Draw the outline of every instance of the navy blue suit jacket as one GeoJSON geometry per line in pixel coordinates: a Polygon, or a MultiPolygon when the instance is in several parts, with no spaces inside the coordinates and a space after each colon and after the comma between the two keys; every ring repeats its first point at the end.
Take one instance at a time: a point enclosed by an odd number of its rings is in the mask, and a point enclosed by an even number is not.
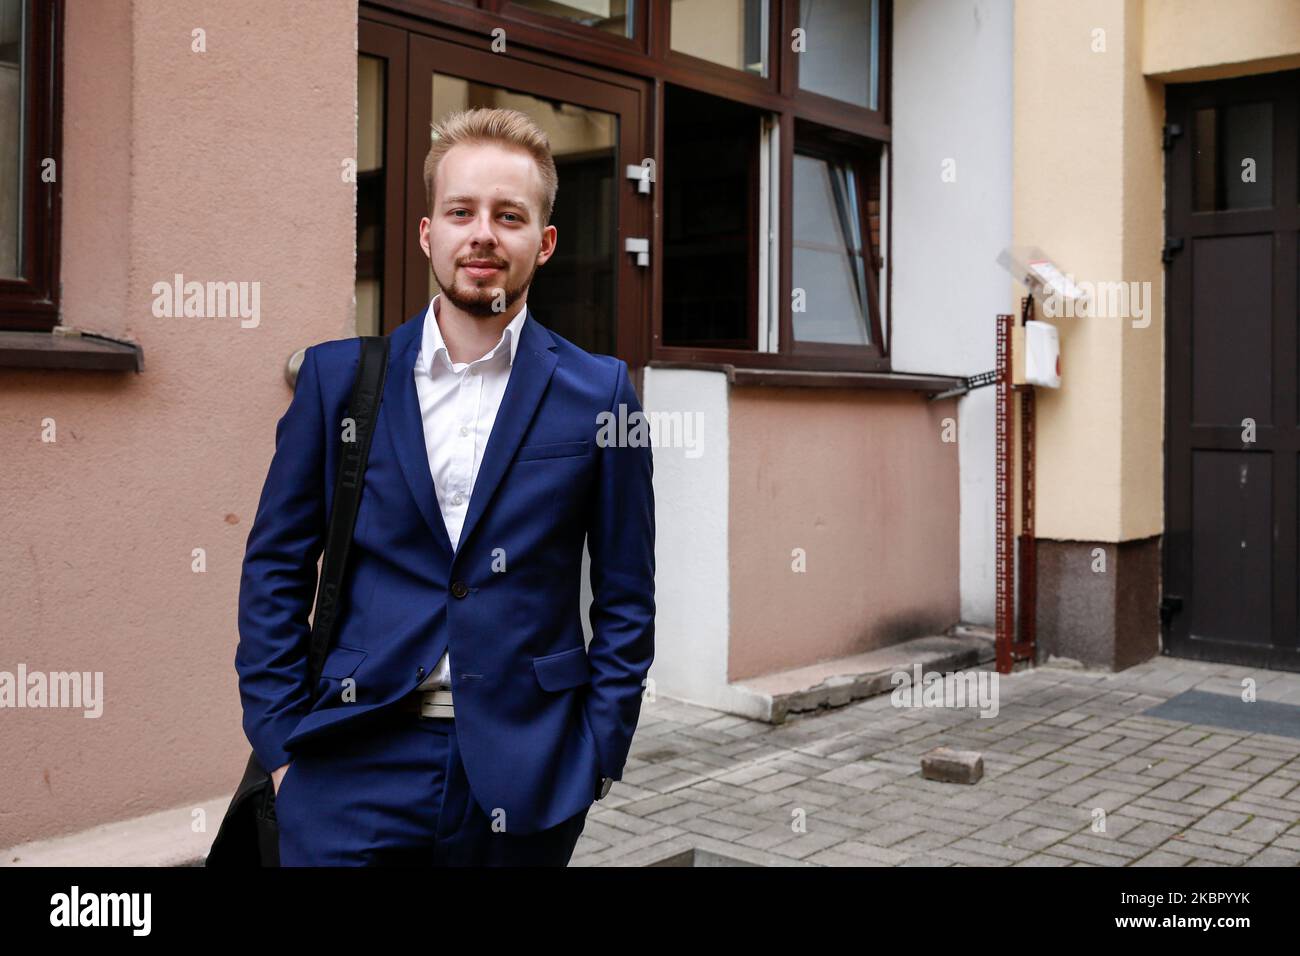
{"type": "Polygon", "coordinates": [[[522,835],[555,825],[592,804],[600,776],[621,777],[639,715],[643,681],[652,662],[654,623],[654,513],[651,448],[596,441],[602,411],[621,421],[641,408],[622,359],[587,353],[526,315],[507,386],[474,485],[458,547],[454,553],[434,494],[413,370],[421,343],[423,310],[392,333],[389,368],[369,460],[332,650],[326,657],[314,704],[305,688],[311,611],[337,471],[340,437],[360,353],[359,338],[330,341],[307,348],[289,407],[277,425],[276,447],[247,543],[240,586],[236,659],[245,731],[259,761],[270,771],[292,761],[294,748],[376,714],[417,688],[449,648],[457,735],[471,790],[488,815],[504,811],[506,830],[522,835]],[[591,557],[591,647],[585,649],[579,601],[584,538],[591,557]]]}

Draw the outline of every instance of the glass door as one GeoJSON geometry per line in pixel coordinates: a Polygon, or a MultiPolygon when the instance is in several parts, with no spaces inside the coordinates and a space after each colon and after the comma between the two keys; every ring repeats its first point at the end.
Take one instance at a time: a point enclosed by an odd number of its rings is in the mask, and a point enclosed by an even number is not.
{"type": "Polygon", "coordinates": [[[579,74],[572,63],[549,63],[538,53],[497,54],[363,20],[359,55],[358,142],[366,170],[358,170],[358,331],[363,335],[362,314],[378,316],[385,333],[424,309],[438,288],[418,240],[418,223],[427,214],[423,175],[432,124],[455,110],[482,107],[514,108],[528,114],[549,136],[560,182],[551,223],[557,228],[557,250],[537,272],[528,294],[528,307],[538,322],[590,352],[616,355],[635,367],[644,364],[648,348],[649,263],[626,249],[626,238],[649,238],[653,182],[646,188],[628,174],[628,167],[640,167],[648,152],[644,140],[650,88],[641,81],[579,74]]]}

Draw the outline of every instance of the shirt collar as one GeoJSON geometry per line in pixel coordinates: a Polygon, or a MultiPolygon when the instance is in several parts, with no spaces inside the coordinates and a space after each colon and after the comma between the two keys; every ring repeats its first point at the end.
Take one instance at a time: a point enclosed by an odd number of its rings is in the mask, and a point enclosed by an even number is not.
{"type": "MultiPolygon", "coordinates": [[[[436,318],[440,293],[433,297],[427,309],[424,321],[421,353],[426,372],[430,372],[439,352],[443,352],[448,368],[452,364],[436,318]]],[[[488,359],[500,354],[503,342],[509,341],[509,362],[512,366],[518,346],[521,329],[527,313],[526,305],[521,303],[518,307],[514,316],[504,329],[501,337],[493,348],[476,362],[488,359]]]]}

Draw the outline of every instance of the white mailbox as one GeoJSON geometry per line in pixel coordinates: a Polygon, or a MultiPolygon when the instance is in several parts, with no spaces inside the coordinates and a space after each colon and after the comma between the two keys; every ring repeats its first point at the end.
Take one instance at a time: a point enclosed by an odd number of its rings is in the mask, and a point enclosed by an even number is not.
{"type": "Polygon", "coordinates": [[[1012,340],[1013,366],[1013,383],[1056,388],[1060,388],[1060,357],[1058,329],[1050,323],[1031,320],[1022,325],[1014,326],[1012,340]]]}

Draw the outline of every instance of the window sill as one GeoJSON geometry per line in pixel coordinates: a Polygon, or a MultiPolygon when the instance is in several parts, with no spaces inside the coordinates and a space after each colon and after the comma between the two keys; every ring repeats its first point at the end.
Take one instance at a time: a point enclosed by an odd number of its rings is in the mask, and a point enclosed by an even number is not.
{"type": "Polygon", "coordinates": [[[819,371],[788,369],[766,369],[738,367],[729,363],[690,362],[666,360],[652,360],[647,364],[652,368],[684,368],[725,372],[730,385],[741,386],[818,387],[896,390],[937,393],[965,388],[965,379],[954,376],[885,372],[819,371]]]}
{"type": "Polygon", "coordinates": [[[67,369],[122,371],[127,370],[143,371],[143,349],[138,343],[58,326],[54,333],[19,331],[0,331],[0,367],[15,368],[67,369]]]}

